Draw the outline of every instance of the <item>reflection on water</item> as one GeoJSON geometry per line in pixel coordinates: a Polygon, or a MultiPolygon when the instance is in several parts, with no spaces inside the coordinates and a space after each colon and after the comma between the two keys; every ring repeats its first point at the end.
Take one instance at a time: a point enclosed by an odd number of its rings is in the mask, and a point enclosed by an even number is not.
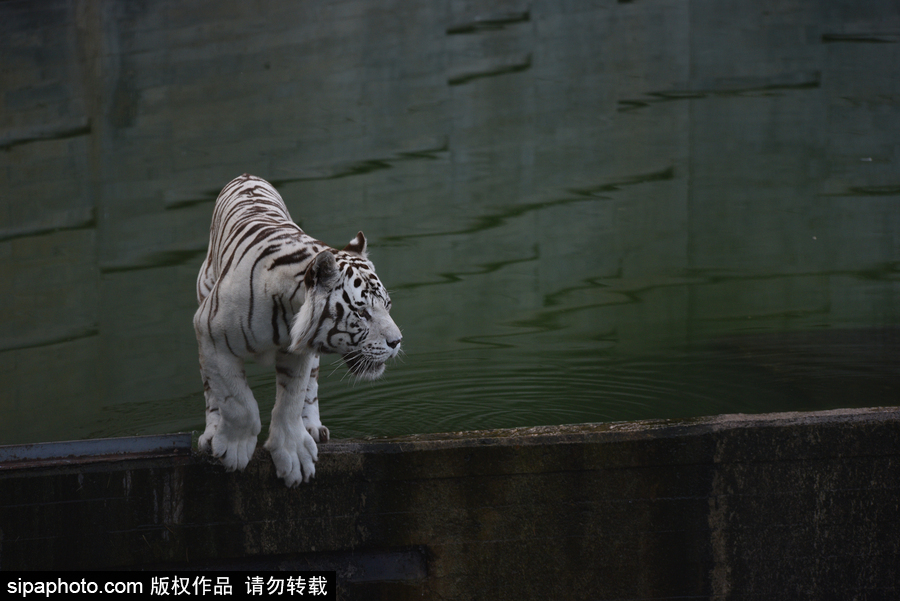
{"type": "MultiPolygon", "coordinates": [[[[888,1],[812,3],[770,7],[747,1],[721,6],[697,2],[515,3],[312,2],[251,13],[228,3],[78,4],[19,0],[1,3],[0,220],[0,443],[202,429],[202,401],[191,321],[196,273],[205,251],[212,204],[219,189],[235,175],[248,171],[276,183],[295,218],[313,235],[336,245],[365,229],[380,277],[391,291],[407,354],[377,383],[355,383],[340,366],[322,371],[322,417],[337,437],[698,415],[896,404],[900,199],[897,144],[900,133],[900,8],[888,1]]],[[[275,395],[270,371],[252,365],[249,378],[266,416],[275,395]]]]}

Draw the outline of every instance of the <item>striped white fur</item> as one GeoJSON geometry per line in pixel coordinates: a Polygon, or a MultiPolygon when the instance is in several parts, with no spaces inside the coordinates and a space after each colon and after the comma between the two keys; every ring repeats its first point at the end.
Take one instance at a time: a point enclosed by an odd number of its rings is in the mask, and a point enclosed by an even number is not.
{"type": "Polygon", "coordinates": [[[389,315],[390,299],[366,254],[366,239],[360,231],[343,250],[336,250],[305,234],[292,220],[278,192],[265,180],[245,174],[228,183],[219,195],[213,212],[208,253],[197,278],[198,309],[194,317],[206,403],[206,428],[198,443],[201,450],[218,457],[228,470],[243,470],[252,456],[261,427],[258,407],[244,375],[244,361],[250,358],[276,365],[276,396],[266,448],[270,452],[278,475],[290,487],[314,477],[318,442],[328,442],[329,430],[320,422],[317,392],[320,353],[340,353],[355,376],[371,380],[383,374],[385,362],[399,353],[401,333],[389,315]]]}

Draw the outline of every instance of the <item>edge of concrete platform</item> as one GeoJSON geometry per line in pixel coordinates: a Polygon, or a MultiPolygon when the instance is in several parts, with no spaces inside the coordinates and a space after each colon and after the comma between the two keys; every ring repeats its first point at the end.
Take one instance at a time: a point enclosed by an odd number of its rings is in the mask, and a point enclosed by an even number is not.
{"type": "Polygon", "coordinates": [[[243,473],[228,473],[214,461],[198,453],[47,463],[0,470],[0,569],[335,569],[338,573],[341,599],[603,598],[630,599],[692,597],[743,598],[746,590],[760,597],[894,595],[900,589],[900,408],[869,408],[802,413],[718,416],[693,419],[570,425],[407,436],[374,440],[339,440],[321,446],[316,480],[294,489],[285,488],[262,448],[243,473]]]}

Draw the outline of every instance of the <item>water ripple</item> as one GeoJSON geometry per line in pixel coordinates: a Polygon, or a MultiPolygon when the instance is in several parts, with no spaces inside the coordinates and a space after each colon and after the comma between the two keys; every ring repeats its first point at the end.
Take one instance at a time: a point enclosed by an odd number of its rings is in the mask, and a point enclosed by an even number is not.
{"type": "MultiPolygon", "coordinates": [[[[481,348],[417,355],[390,367],[384,379],[374,382],[353,381],[342,365],[325,362],[320,382],[321,416],[335,438],[361,438],[530,426],[690,417],[720,414],[807,410],[853,406],[847,399],[857,399],[858,406],[893,405],[900,368],[894,359],[900,351],[899,329],[832,331],[786,335],[743,335],[689,348],[674,348],[653,356],[622,357],[607,349],[545,356],[535,353],[509,353],[507,349],[481,348]]],[[[105,408],[106,419],[98,419],[92,436],[155,433],[203,428],[203,395],[199,392],[169,401],[124,404],[105,408]]],[[[275,395],[274,375],[267,369],[250,372],[248,379],[260,406],[265,435],[275,395]]]]}

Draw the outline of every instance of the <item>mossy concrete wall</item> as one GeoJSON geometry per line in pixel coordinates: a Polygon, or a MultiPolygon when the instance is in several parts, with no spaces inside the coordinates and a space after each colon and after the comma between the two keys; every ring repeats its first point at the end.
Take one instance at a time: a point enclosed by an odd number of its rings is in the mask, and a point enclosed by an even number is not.
{"type": "Polygon", "coordinates": [[[722,416],[681,422],[664,421],[552,427],[428,436],[369,442],[341,441],[321,446],[317,480],[297,489],[287,490],[276,477],[270,460],[260,450],[245,473],[229,473],[200,456],[0,470],[0,569],[197,568],[337,569],[341,599],[785,599],[883,599],[900,597],[900,409],[869,409],[796,414],[722,416]]]}

